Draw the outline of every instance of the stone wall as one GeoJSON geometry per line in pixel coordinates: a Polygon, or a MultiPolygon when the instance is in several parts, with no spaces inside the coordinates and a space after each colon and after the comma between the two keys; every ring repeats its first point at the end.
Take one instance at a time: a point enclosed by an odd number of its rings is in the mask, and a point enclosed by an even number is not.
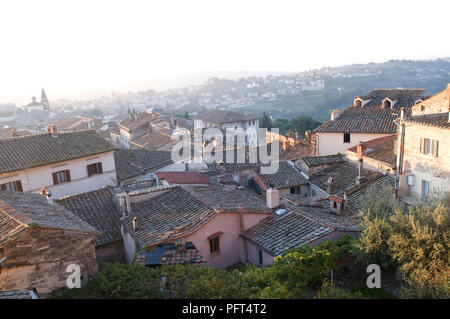
{"type": "Polygon", "coordinates": [[[421,184],[422,180],[430,181],[431,185],[430,190],[450,191],[450,130],[441,128],[407,123],[405,129],[404,168],[405,174],[413,174],[415,177],[415,185],[410,188],[409,191],[402,190],[402,194],[408,193],[418,199],[420,199],[421,191],[421,184]],[[439,141],[438,157],[420,153],[420,138],[429,138],[439,141]]]}
{"type": "Polygon", "coordinates": [[[68,264],[78,264],[81,269],[81,281],[83,286],[98,270],[96,259],[94,243],[95,235],[57,229],[44,228],[33,226],[20,233],[12,240],[0,244],[0,248],[3,256],[7,256],[7,260],[2,264],[3,268],[0,274],[0,291],[5,290],[18,290],[36,288],[40,294],[46,294],[58,287],[66,286],[66,281],[69,275],[66,271],[68,264]]]}
{"type": "Polygon", "coordinates": [[[101,269],[106,262],[111,262],[109,263],[116,262],[124,263],[126,262],[123,243],[122,239],[118,240],[118,241],[98,246],[95,248],[97,259],[99,269],[101,269]]]}

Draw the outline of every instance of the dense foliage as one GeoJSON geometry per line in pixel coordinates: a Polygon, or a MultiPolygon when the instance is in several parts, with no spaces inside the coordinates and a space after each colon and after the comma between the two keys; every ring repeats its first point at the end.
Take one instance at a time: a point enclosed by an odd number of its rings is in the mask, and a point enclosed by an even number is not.
{"type": "Polygon", "coordinates": [[[404,209],[396,205],[390,208],[386,205],[379,206],[384,208],[378,210],[371,208],[364,212],[362,218],[363,231],[360,241],[356,246],[360,249],[360,255],[364,259],[373,263],[377,263],[381,266],[394,266],[400,271],[403,281],[402,296],[410,298],[450,298],[450,275],[449,260],[450,226],[449,206],[450,200],[448,195],[444,198],[433,198],[423,203],[404,209]]]}
{"type": "Polygon", "coordinates": [[[337,267],[337,261],[348,256],[352,248],[354,239],[347,235],[337,241],[326,241],[313,248],[305,246],[300,247],[291,251],[283,257],[279,257],[271,267],[260,268],[247,264],[243,269],[225,270],[209,267],[195,267],[188,265],[164,266],[156,268],[148,268],[142,265],[108,264],[83,288],[75,290],[62,289],[54,292],[51,297],[55,298],[64,297],[91,298],[303,298],[308,289],[319,287],[323,280],[329,275],[330,269],[337,267]]]}

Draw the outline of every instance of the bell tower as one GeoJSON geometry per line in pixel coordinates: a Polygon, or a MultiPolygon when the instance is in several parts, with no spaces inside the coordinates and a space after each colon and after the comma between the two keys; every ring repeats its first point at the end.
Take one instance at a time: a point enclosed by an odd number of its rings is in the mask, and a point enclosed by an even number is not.
{"type": "Polygon", "coordinates": [[[49,110],[49,102],[46,94],[44,90],[44,88],[42,88],[41,97],[41,104],[43,105],[43,109],[45,110],[49,110]]]}

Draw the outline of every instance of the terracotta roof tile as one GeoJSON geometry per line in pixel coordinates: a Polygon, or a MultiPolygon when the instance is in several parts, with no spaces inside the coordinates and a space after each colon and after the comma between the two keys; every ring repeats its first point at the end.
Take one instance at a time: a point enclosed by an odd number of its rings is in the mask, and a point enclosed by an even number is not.
{"type": "Polygon", "coordinates": [[[103,188],[101,189],[81,194],[75,196],[65,197],[57,201],[57,203],[64,207],[96,229],[101,232],[101,235],[95,239],[95,243],[97,246],[120,240],[121,238],[119,214],[116,209],[113,202],[113,198],[108,188],[103,188]]]}

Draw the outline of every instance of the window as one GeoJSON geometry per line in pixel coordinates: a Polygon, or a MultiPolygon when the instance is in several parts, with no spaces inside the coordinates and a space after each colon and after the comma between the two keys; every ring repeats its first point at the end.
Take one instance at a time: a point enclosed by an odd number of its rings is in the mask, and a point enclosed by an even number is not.
{"type": "Polygon", "coordinates": [[[343,139],[344,137],[344,143],[350,143],[350,133],[344,133],[343,139]]]}
{"type": "Polygon", "coordinates": [[[260,265],[263,265],[263,254],[261,249],[258,249],[258,260],[260,265]]]}
{"type": "Polygon", "coordinates": [[[429,196],[430,188],[430,182],[425,180],[422,180],[422,191],[421,198],[424,199],[428,197],[429,196]]]}
{"type": "Polygon", "coordinates": [[[219,236],[215,237],[210,239],[210,250],[211,254],[216,254],[220,252],[219,241],[219,236]]]}
{"type": "Polygon", "coordinates": [[[301,187],[291,187],[290,189],[290,193],[293,194],[301,194],[301,187]]]}
{"type": "Polygon", "coordinates": [[[54,185],[61,184],[59,183],[69,182],[71,181],[70,172],[69,170],[63,170],[61,171],[60,171],[52,173],[53,181],[54,185]]]}
{"type": "Polygon", "coordinates": [[[422,154],[431,155],[435,157],[438,157],[439,146],[439,142],[440,141],[427,138],[421,138],[420,145],[420,151],[422,154]]]}
{"type": "Polygon", "coordinates": [[[22,185],[20,180],[17,181],[16,181],[5,183],[0,185],[0,189],[3,190],[15,192],[23,192],[22,185]]]}
{"type": "Polygon", "coordinates": [[[102,174],[103,172],[102,167],[102,163],[100,162],[96,162],[98,163],[92,163],[94,164],[87,165],[88,177],[97,174],[102,174]]]}

